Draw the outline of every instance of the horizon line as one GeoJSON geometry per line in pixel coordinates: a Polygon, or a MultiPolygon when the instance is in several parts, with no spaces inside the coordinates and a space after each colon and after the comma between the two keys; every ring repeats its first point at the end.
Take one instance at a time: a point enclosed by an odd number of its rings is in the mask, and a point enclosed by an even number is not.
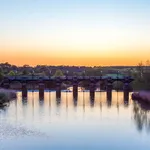
{"type": "Polygon", "coordinates": [[[41,66],[52,66],[57,67],[61,66],[68,67],[93,67],[91,68],[96,67],[134,67],[138,66],[139,63],[143,62],[142,61],[138,63],[137,64],[137,65],[97,65],[91,66],[93,65],[68,65],[70,64],[66,65],[61,64],[57,65],[43,64],[32,65],[26,64],[21,65],[13,64],[12,64],[8,62],[0,62],[0,64],[6,64],[7,63],[11,65],[12,67],[13,65],[19,67],[28,66],[32,67],[41,66]]]}

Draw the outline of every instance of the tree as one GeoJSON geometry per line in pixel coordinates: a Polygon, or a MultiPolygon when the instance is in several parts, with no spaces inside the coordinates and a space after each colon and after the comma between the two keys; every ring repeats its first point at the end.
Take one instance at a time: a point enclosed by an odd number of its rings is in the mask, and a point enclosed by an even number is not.
{"type": "Polygon", "coordinates": [[[141,62],[140,62],[137,67],[138,71],[140,75],[140,78],[144,77],[143,76],[144,64],[141,62]]]}
{"type": "Polygon", "coordinates": [[[56,70],[55,75],[54,73],[54,77],[57,77],[64,76],[63,72],[60,70],[56,70]]]}
{"type": "Polygon", "coordinates": [[[25,68],[22,72],[23,75],[29,75],[29,71],[26,69],[25,68]]]}
{"type": "Polygon", "coordinates": [[[0,66],[0,82],[2,80],[4,76],[3,70],[0,66]]]}
{"type": "Polygon", "coordinates": [[[150,61],[148,59],[146,62],[146,66],[149,67],[150,65],[150,61]]]}
{"type": "Polygon", "coordinates": [[[15,72],[13,71],[11,71],[7,74],[10,76],[15,76],[15,72]]]}
{"type": "Polygon", "coordinates": [[[0,73],[3,73],[3,69],[4,68],[0,67],[0,73]]]}
{"type": "Polygon", "coordinates": [[[1,71],[0,74],[0,82],[4,77],[4,75],[1,71]]]}

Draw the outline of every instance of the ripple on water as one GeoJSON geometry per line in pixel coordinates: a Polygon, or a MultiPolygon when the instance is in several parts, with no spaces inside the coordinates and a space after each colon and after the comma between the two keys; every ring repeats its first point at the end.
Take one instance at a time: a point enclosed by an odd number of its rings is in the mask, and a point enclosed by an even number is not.
{"type": "Polygon", "coordinates": [[[14,125],[4,122],[0,122],[0,140],[11,139],[23,137],[30,136],[44,138],[48,138],[49,136],[42,132],[35,129],[28,129],[28,128],[23,126],[20,124],[14,125]]]}

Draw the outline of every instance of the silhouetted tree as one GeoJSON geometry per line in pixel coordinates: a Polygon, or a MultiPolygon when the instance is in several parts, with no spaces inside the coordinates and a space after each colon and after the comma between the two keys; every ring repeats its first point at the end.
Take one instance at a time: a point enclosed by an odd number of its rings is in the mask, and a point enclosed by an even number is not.
{"type": "Polygon", "coordinates": [[[141,62],[140,62],[137,67],[140,78],[144,77],[143,76],[144,64],[141,62]]]}
{"type": "Polygon", "coordinates": [[[26,69],[25,68],[22,72],[23,75],[29,75],[30,74],[28,70],[26,69]]]}
{"type": "Polygon", "coordinates": [[[3,70],[0,66],[0,82],[2,80],[4,76],[3,70]]]}

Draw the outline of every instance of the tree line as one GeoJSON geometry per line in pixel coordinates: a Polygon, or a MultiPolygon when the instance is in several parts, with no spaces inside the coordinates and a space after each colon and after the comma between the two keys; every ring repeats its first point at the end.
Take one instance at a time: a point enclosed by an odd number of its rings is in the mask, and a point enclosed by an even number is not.
{"type": "MultiPolygon", "coordinates": [[[[132,84],[133,89],[136,90],[142,90],[140,89],[146,90],[150,90],[150,62],[148,59],[147,61],[143,63],[143,62],[138,63],[137,66],[95,66],[91,67],[83,66],[59,66],[43,65],[31,66],[27,65],[19,66],[9,64],[8,62],[4,63],[0,63],[0,80],[2,80],[4,76],[8,75],[12,76],[21,75],[33,75],[52,76],[100,76],[110,74],[119,74],[131,76],[134,78],[134,82],[132,84]]],[[[115,88],[120,89],[121,89],[123,85],[119,82],[120,83],[114,84],[115,88]]]]}

